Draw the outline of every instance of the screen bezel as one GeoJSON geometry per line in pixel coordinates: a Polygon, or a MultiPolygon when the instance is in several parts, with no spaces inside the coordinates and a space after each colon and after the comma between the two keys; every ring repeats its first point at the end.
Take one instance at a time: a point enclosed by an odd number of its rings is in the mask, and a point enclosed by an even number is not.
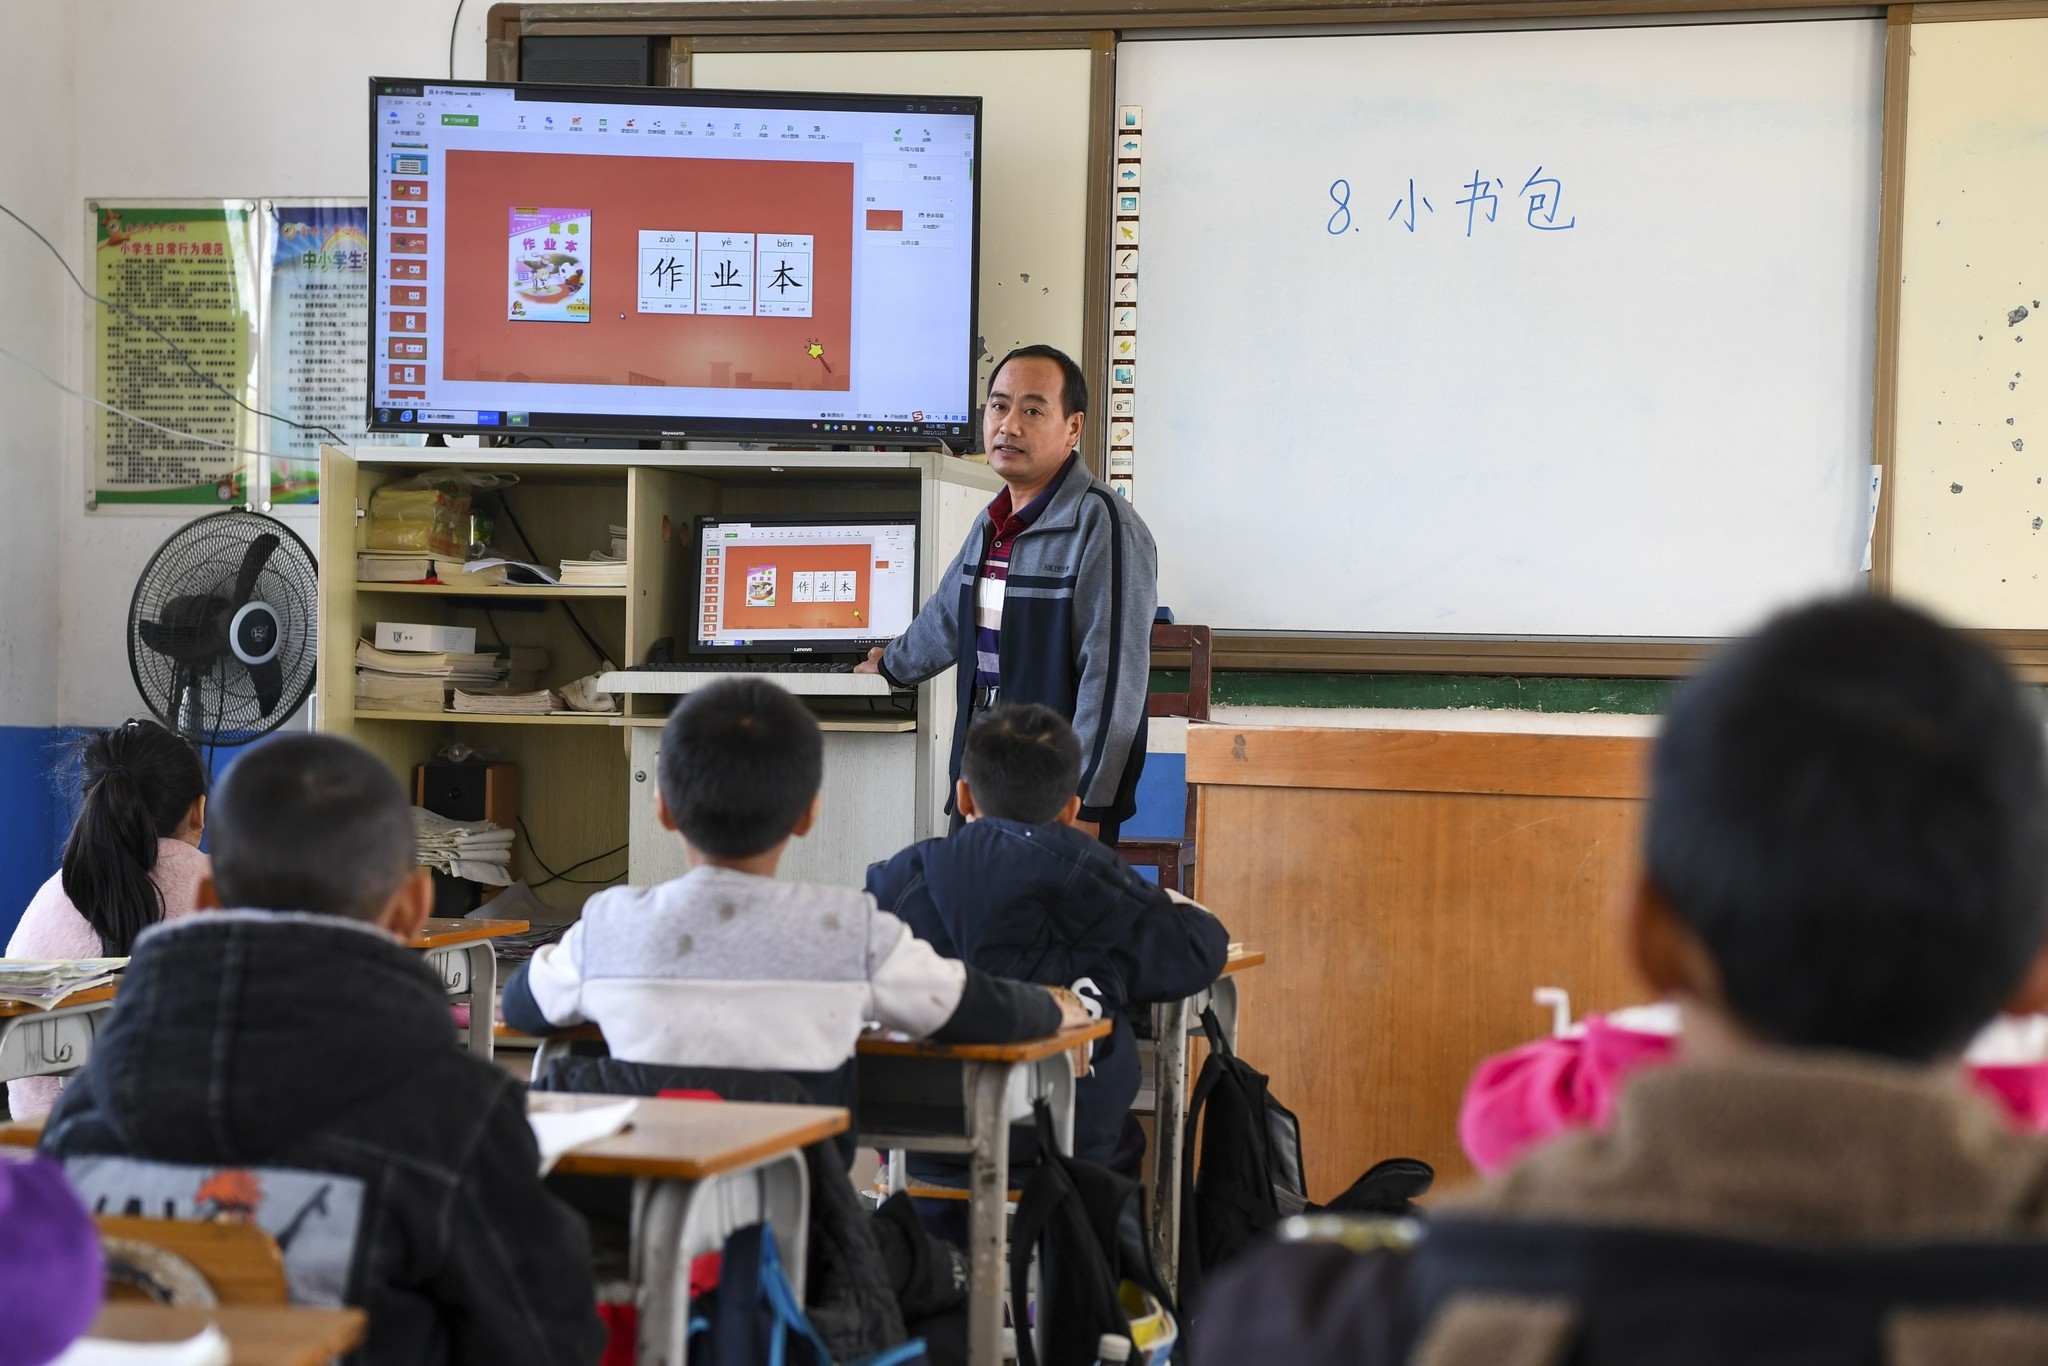
{"type": "Polygon", "coordinates": [[[803,656],[856,655],[864,657],[871,647],[885,645],[896,637],[884,635],[852,641],[831,638],[778,640],[738,646],[704,644],[697,634],[703,590],[704,538],[707,528],[736,523],[758,526],[802,526],[831,527],[894,525],[910,526],[913,533],[913,621],[922,604],[916,598],[922,575],[923,548],[920,515],[915,512],[842,515],[796,515],[698,514],[693,523],[690,611],[687,653],[693,657],[742,660],[750,656],[803,656]]]}
{"type": "Polygon", "coordinates": [[[964,95],[893,95],[591,85],[371,77],[368,107],[369,140],[370,294],[366,346],[366,427],[377,434],[409,432],[498,436],[566,436],[628,440],[774,441],[779,444],[829,447],[851,445],[970,448],[976,435],[975,392],[979,345],[979,285],[984,98],[964,95]],[[429,86],[453,91],[508,89],[516,100],[579,100],[660,107],[808,109],[847,112],[936,112],[971,115],[973,134],[969,174],[972,210],[969,314],[962,348],[965,358],[962,410],[970,419],[962,423],[829,422],[795,419],[678,416],[659,420],[642,415],[528,413],[526,423],[515,431],[499,425],[399,422],[397,408],[380,408],[375,399],[379,354],[375,314],[384,228],[378,224],[379,97],[421,98],[429,86]]]}

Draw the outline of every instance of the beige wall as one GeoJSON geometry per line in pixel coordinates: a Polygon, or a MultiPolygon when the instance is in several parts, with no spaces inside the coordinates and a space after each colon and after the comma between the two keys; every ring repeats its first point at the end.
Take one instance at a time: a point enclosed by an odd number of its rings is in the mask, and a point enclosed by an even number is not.
{"type": "Polygon", "coordinates": [[[1894,589],[1963,625],[2002,628],[2048,628],[2048,353],[2048,133],[2048,19],[1917,25],[1913,28],[1905,180],[1900,368],[1893,543],[1894,589]],[[2023,305],[2030,316],[2013,324],[2007,315],[2023,305]]]}

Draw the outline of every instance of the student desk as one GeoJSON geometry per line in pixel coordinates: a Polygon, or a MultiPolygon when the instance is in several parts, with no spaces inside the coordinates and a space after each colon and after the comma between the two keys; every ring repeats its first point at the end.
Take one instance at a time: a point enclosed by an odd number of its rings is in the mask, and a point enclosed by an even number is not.
{"type": "MultiPolygon", "coordinates": [[[[807,1250],[808,1176],[802,1149],[846,1130],[851,1118],[842,1108],[640,1098],[631,1122],[624,1131],[574,1148],[555,1164],[556,1173],[632,1178],[632,1277],[643,1293],[638,1359],[686,1366],[689,1265],[695,1257],[720,1250],[731,1231],[764,1220],[774,1229],[787,1273],[800,1300],[803,1294],[807,1250]]],[[[621,1096],[539,1092],[528,1095],[528,1111],[570,1110],[616,1104],[621,1096]]],[[[43,1128],[42,1118],[0,1123],[0,1146],[35,1147],[43,1128]]],[[[249,1356],[250,1363],[323,1362],[353,1344],[343,1344],[315,1357],[249,1356]]],[[[257,1313],[253,1310],[207,1310],[205,1314],[257,1313]]],[[[221,1331],[235,1336],[224,1316],[221,1331]]],[[[236,1364],[245,1361],[238,1342],[236,1364]]]]}
{"type": "Polygon", "coordinates": [[[36,1076],[71,1074],[84,1066],[90,1057],[96,1035],[113,1003],[117,986],[109,984],[68,995],[50,1009],[9,1001],[0,1001],[0,1082],[36,1076]]]}
{"type": "Polygon", "coordinates": [[[322,1366],[361,1344],[366,1322],[364,1311],[245,1306],[201,1309],[125,1301],[104,1304],[88,1330],[89,1337],[139,1343],[167,1343],[191,1338],[211,1322],[230,1344],[232,1366],[322,1366]]]}
{"type": "Polygon", "coordinates": [[[1236,973],[1264,964],[1267,954],[1235,944],[1227,958],[1221,975],[1211,987],[1185,999],[1159,1005],[1155,1019],[1155,1132],[1152,1150],[1154,1220],[1152,1228],[1156,1266],[1170,1289],[1178,1290],[1177,1262],[1180,1245],[1180,1201],[1184,1137],[1189,1099],[1189,1043],[1191,1024],[1197,1028],[1204,1008],[1214,1008],[1225,1040],[1233,1053],[1237,1052],[1239,1005],[1236,973]]]}
{"type": "MultiPolygon", "coordinates": [[[[1075,1074],[1070,1052],[1111,1032],[1111,1022],[1098,1021],[1018,1044],[940,1044],[927,1041],[898,1041],[879,1034],[864,1035],[857,1046],[858,1104],[855,1126],[863,1146],[969,1155],[969,1366],[998,1366],[1002,1360],[1002,1313],[1007,1242],[1006,1223],[1011,1122],[1031,1118],[1031,1102],[1041,1097],[1051,1102],[1060,1143],[1071,1152],[1075,1074]]],[[[891,1159],[891,1183],[902,1182],[902,1163],[891,1159]]]]}
{"type": "Polygon", "coordinates": [[[493,1058],[493,1029],[476,1027],[477,1020],[493,1021],[496,1007],[496,957],[492,939],[528,930],[528,921],[455,918],[435,918],[425,921],[410,947],[421,950],[428,964],[440,974],[452,1004],[467,1004],[472,1025],[466,1032],[469,1050],[487,1060],[493,1058]]]}
{"type": "MultiPolygon", "coordinates": [[[[807,1253],[808,1177],[802,1149],[846,1130],[850,1120],[847,1110],[829,1107],[640,1098],[630,1125],[620,1133],[573,1148],[554,1166],[557,1173],[633,1178],[631,1276],[641,1295],[638,1360],[686,1366],[689,1268],[694,1257],[721,1250],[731,1232],[764,1219],[773,1228],[791,1284],[801,1302],[807,1253]]],[[[528,1096],[528,1111],[561,1111],[615,1104],[622,1096],[536,1092],[528,1096]]]]}

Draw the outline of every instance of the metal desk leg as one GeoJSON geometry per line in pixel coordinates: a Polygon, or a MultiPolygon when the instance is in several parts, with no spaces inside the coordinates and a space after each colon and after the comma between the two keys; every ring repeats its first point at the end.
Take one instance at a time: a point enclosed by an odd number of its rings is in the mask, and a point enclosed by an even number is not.
{"type": "Polygon", "coordinates": [[[1158,1006],[1155,1060],[1154,1208],[1153,1233],[1155,1263],[1169,1290],[1178,1293],[1177,1261],[1180,1244],[1180,1200],[1183,1148],[1188,1096],[1188,1039],[1189,1001],[1166,1002],[1158,1006]]]}
{"type": "Polygon", "coordinates": [[[468,1032],[468,1050],[485,1061],[491,1061],[494,1056],[494,1031],[496,996],[496,967],[495,946],[486,939],[468,946],[470,1028],[468,1032]]]}
{"type": "MultiPolygon", "coordinates": [[[[969,1203],[968,1366],[1001,1366],[1003,1337],[1002,1309],[1005,1268],[1009,1125],[1006,1105],[1013,1063],[969,1062],[964,1064],[969,1136],[973,1144],[970,1162],[969,1203]]],[[[1021,1328],[1023,1307],[1016,1308],[1021,1328]]]]}
{"type": "Polygon", "coordinates": [[[799,1303],[804,1299],[808,1240],[808,1171],[802,1150],[791,1150],[750,1168],[715,1176],[699,1182],[636,1180],[634,1188],[631,1277],[639,1288],[641,1315],[637,1351],[639,1366],[688,1366],[689,1268],[695,1257],[720,1250],[734,1230],[763,1221],[774,1231],[784,1267],[799,1303]]]}

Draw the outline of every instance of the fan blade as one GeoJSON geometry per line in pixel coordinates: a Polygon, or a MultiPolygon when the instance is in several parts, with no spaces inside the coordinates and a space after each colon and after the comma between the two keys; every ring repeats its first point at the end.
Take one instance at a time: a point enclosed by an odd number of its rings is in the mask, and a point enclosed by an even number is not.
{"type": "Polygon", "coordinates": [[[147,647],[172,659],[187,662],[202,660],[225,650],[226,642],[220,599],[208,595],[187,595],[171,599],[165,604],[157,621],[137,622],[137,634],[147,647]]]}
{"type": "Polygon", "coordinates": [[[284,674],[276,658],[256,665],[244,665],[245,669],[253,685],[263,716],[268,717],[281,699],[284,689],[284,674]]]}
{"type": "Polygon", "coordinates": [[[246,549],[238,575],[230,609],[237,610],[250,600],[258,578],[269,558],[281,541],[276,534],[266,532],[253,540],[246,549]]]}

